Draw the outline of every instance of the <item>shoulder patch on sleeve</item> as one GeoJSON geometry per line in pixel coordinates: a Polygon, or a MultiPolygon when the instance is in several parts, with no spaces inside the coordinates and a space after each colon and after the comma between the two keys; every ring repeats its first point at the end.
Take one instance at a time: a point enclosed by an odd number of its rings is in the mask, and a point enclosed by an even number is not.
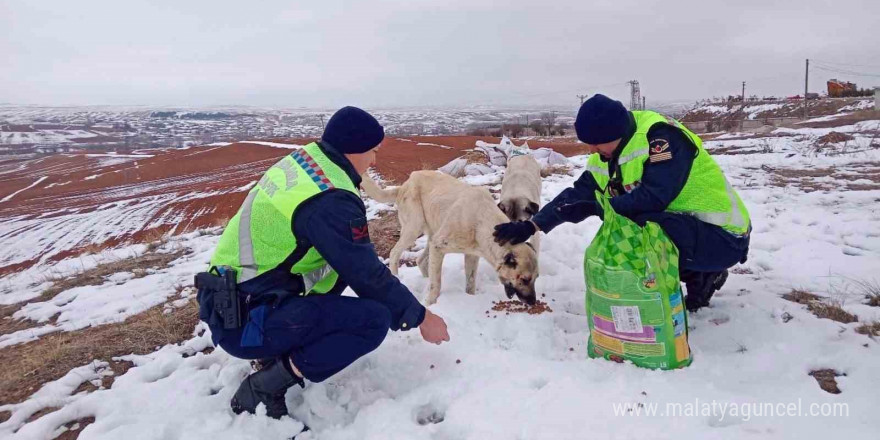
{"type": "Polygon", "coordinates": [[[369,233],[368,224],[366,217],[362,217],[350,221],[351,236],[352,242],[360,244],[365,244],[371,242],[369,233]]]}
{"type": "Polygon", "coordinates": [[[660,162],[672,159],[672,153],[669,149],[669,143],[666,139],[659,138],[649,141],[649,161],[652,163],[660,162]]]}

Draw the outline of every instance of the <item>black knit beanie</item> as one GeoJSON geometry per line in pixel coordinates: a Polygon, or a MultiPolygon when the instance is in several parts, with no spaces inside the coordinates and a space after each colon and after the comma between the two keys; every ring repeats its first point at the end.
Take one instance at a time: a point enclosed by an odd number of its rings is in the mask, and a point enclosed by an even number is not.
{"type": "Polygon", "coordinates": [[[328,143],[338,151],[344,154],[357,154],[366,152],[378,146],[384,138],[384,129],[374,117],[365,111],[357,107],[347,106],[339,110],[328,120],[321,140],[328,143]]]}
{"type": "Polygon", "coordinates": [[[596,94],[583,103],[578,112],[575,123],[575,127],[578,139],[585,143],[594,145],[607,143],[621,138],[625,135],[629,125],[629,119],[628,112],[621,102],[613,100],[602,94],[596,94]]]}

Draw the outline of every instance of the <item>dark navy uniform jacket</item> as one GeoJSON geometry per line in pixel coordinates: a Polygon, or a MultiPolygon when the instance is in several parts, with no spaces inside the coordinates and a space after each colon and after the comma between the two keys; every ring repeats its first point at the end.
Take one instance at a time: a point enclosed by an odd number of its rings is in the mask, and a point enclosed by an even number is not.
{"type": "MultiPolygon", "coordinates": [[[[665,141],[670,146],[663,151],[671,153],[670,158],[657,161],[645,160],[643,175],[639,186],[627,194],[620,180],[617,162],[620,153],[636,131],[635,120],[630,112],[630,127],[619,146],[610,159],[601,158],[608,163],[612,193],[611,204],[616,212],[631,219],[642,214],[661,212],[676,198],[685,185],[697,152],[696,146],[678,129],[666,124],[657,124],[646,133],[651,146],[665,141]]],[[[591,202],[588,207],[589,215],[601,215],[601,209],[595,201],[595,190],[602,190],[589,171],[585,171],[573,185],[559,194],[555,199],[546,205],[532,219],[545,234],[564,222],[573,220],[565,218],[555,209],[563,205],[579,202],[591,202]]]]}
{"type": "MultiPolygon", "coordinates": [[[[320,194],[308,200],[298,207],[292,227],[298,243],[307,244],[315,248],[339,275],[339,281],[328,294],[340,294],[347,287],[351,287],[358,296],[374,300],[386,306],[391,313],[391,330],[408,330],[419,326],[424,318],[425,309],[407,288],[390,271],[380,260],[369,237],[365,206],[360,197],[346,190],[334,189],[320,194]]],[[[266,291],[275,288],[289,278],[287,274],[280,274],[280,269],[268,273],[247,282],[245,288],[250,291],[266,291]]],[[[330,159],[347,173],[356,187],[360,186],[361,178],[345,156],[325,144],[319,144],[330,159]]]]}

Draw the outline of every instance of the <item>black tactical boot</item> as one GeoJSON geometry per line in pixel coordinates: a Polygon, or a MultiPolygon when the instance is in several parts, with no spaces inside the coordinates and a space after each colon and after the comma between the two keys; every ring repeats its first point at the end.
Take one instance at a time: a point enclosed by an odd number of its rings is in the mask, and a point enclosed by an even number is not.
{"type": "Polygon", "coordinates": [[[687,280],[685,280],[687,295],[685,299],[685,306],[689,312],[694,312],[703,307],[709,306],[709,302],[714,293],[722,287],[728,278],[728,270],[721,271],[723,272],[707,273],[701,273],[691,272],[687,274],[687,280]]]}
{"type": "Polygon", "coordinates": [[[284,358],[280,358],[247,377],[242,383],[236,392],[231,402],[232,409],[237,415],[244,411],[254,414],[260,402],[266,405],[268,416],[277,419],[288,414],[284,397],[287,389],[297,384],[304,388],[304,382],[289,371],[284,364],[288,361],[284,358]]]}
{"type": "Polygon", "coordinates": [[[718,275],[715,279],[713,283],[714,289],[716,291],[721,289],[726,282],[727,278],[728,280],[729,273],[727,269],[726,269],[718,275]]]}

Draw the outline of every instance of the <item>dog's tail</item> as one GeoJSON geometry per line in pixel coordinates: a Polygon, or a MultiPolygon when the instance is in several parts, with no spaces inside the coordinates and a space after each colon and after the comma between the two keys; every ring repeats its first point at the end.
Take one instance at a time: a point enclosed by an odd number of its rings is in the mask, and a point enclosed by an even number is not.
{"type": "Polygon", "coordinates": [[[399,191],[399,187],[394,187],[386,189],[381,189],[377,184],[367,173],[362,174],[362,181],[361,186],[368,196],[381,203],[395,203],[399,191]]]}

